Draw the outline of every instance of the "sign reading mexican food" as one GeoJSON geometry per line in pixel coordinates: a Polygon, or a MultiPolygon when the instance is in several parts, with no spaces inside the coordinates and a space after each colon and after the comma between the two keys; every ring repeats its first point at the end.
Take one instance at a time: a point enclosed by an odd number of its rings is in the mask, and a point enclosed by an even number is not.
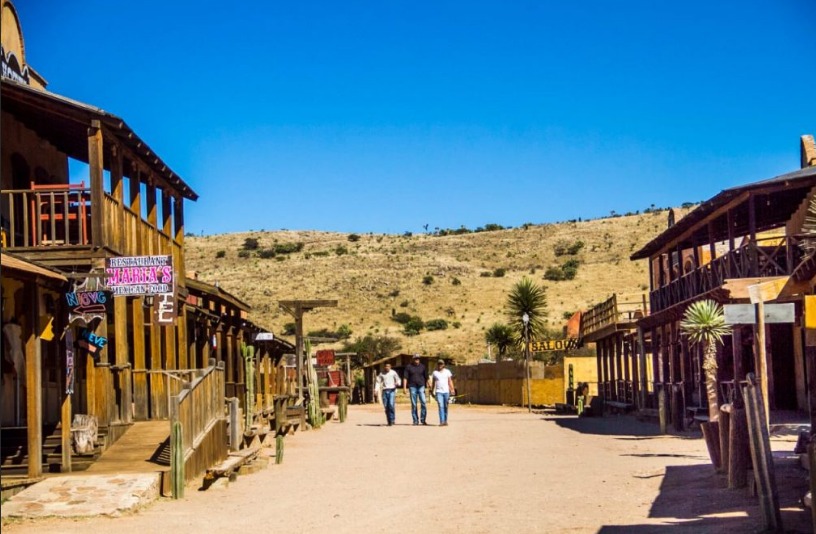
{"type": "Polygon", "coordinates": [[[159,256],[119,257],[106,258],[106,284],[114,296],[128,296],[153,295],[173,293],[174,289],[174,276],[172,256],[167,255],[159,256]]]}

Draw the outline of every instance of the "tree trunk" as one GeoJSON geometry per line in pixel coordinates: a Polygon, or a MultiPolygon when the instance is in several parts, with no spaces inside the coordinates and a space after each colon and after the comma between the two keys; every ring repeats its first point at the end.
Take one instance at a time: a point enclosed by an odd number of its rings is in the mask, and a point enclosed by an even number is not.
{"type": "Polygon", "coordinates": [[[705,354],[705,362],[704,366],[706,377],[706,391],[708,403],[709,421],[711,424],[719,421],[719,408],[718,404],[716,350],[715,344],[710,344],[706,347],[705,354]]]}
{"type": "Polygon", "coordinates": [[[721,461],[719,441],[719,422],[708,422],[700,425],[713,467],[718,471],[721,469],[721,461]]]}

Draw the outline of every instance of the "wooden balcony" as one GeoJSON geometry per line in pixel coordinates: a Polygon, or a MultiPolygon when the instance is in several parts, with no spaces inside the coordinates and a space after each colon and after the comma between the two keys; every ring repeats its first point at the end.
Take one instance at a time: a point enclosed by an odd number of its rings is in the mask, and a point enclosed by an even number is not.
{"type": "Polygon", "coordinates": [[[645,296],[643,302],[637,303],[619,303],[615,294],[604,302],[598,304],[583,314],[581,318],[580,337],[586,341],[596,341],[604,338],[615,332],[633,329],[636,321],[648,313],[645,303],[645,296]]]}
{"type": "Polygon", "coordinates": [[[55,267],[61,264],[81,265],[90,264],[94,258],[113,256],[172,255],[177,270],[183,268],[182,245],[166,232],[141,217],[129,208],[121,205],[114,197],[106,193],[102,194],[102,205],[96,206],[92,201],[91,189],[81,184],[66,184],[22,190],[0,190],[0,204],[2,211],[3,246],[24,256],[55,267]],[[101,217],[102,224],[94,224],[95,217],[101,217]]]}
{"type": "Polygon", "coordinates": [[[794,236],[790,236],[749,242],[678,278],[650,293],[650,302],[652,314],[682,303],[696,299],[721,289],[727,279],[782,276],[791,275],[802,260],[804,255],[799,245],[800,239],[794,236]]]}

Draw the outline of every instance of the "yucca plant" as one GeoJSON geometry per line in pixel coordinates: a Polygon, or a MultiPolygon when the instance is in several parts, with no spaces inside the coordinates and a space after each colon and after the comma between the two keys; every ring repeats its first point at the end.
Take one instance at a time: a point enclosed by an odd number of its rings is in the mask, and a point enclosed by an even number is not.
{"type": "Polygon", "coordinates": [[[722,343],[722,338],[730,332],[730,327],[726,324],[723,309],[716,301],[706,299],[695,302],[686,309],[681,324],[681,328],[693,346],[700,345],[703,351],[703,362],[702,366],[705,373],[705,382],[709,413],[709,421],[713,423],[719,421],[719,411],[717,389],[717,345],[722,343]]]}
{"type": "Polygon", "coordinates": [[[521,317],[526,313],[529,318],[528,333],[530,339],[534,339],[545,332],[544,321],[548,315],[545,288],[537,285],[530,279],[525,277],[513,286],[507,300],[506,313],[508,320],[516,341],[519,345],[523,345],[524,337],[524,325],[521,317]]]}

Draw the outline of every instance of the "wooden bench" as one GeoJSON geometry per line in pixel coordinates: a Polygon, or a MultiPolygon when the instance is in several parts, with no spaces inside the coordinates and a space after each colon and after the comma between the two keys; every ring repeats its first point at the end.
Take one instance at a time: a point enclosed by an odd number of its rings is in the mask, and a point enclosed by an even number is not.
{"type": "Polygon", "coordinates": [[[215,466],[208,468],[205,473],[205,480],[211,480],[217,477],[230,476],[237,471],[240,467],[256,458],[260,450],[260,447],[252,447],[230,453],[227,459],[215,466]]]}
{"type": "Polygon", "coordinates": [[[605,405],[610,408],[613,413],[627,413],[634,406],[630,403],[621,402],[617,401],[605,401],[605,405]]]}

